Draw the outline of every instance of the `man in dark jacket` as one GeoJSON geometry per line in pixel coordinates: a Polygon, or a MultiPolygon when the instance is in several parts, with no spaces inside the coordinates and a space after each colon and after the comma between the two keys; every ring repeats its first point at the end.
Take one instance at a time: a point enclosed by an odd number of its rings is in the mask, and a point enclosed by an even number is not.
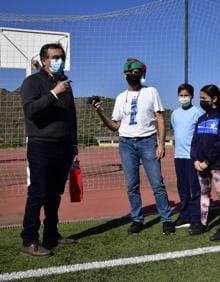
{"type": "Polygon", "coordinates": [[[52,254],[50,249],[59,244],[67,244],[74,243],[74,240],[62,238],[57,229],[58,219],[58,210],[71,164],[77,152],[77,130],[76,113],[73,95],[69,79],[64,75],[65,53],[63,47],[59,44],[45,44],[40,51],[40,56],[42,67],[39,72],[28,77],[24,81],[21,88],[22,99],[25,121],[27,141],[28,176],[28,192],[22,231],[21,235],[23,242],[20,252],[33,256],[49,256],[52,254]],[[44,221],[43,240],[42,244],[39,245],[40,211],[43,206],[45,217],[44,221]]]}

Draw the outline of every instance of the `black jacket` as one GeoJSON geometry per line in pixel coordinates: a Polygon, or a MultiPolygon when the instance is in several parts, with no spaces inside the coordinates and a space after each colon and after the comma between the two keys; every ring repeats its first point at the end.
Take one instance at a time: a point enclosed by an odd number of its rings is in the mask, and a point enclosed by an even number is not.
{"type": "Polygon", "coordinates": [[[198,120],[195,130],[191,146],[191,157],[194,161],[198,160],[202,162],[203,161],[207,161],[209,164],[208,169],[220,169],[220,109],[212,109],[211,111],[207,112],[201,116],[198,120]]]}
{"type": "MultiPolygon", "coordinates": [[[[28,77],[24,81],[21,88],[22,101],[25,119],[26,130],[26,134],[29,140],[53,142],[61,142],[59,141],[70,142],[73,144],[77,144],[77,129],[76,112],[72,90],[63,93],[59,95],[58,100],[50,91],[56,86],[56,82],[45,70],[41,69],[39,72],[28,77]]],[[[63,80],[68,78],[63,76],[63,80]]]]}

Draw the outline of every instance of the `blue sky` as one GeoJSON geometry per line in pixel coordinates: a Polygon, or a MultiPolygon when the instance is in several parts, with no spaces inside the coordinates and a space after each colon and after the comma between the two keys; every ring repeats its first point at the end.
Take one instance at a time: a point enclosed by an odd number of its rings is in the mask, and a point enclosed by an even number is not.
{"type": "MultiPolygon", "coordinates": [[[[134,56],[144,61],[148,68],[146,84],[154,86],[159,90],[164,104],[166,108],[174,108],[178,107],[176,88],[184,81],[184,35],[183,31],[184,23],[183,11],[184,5],[184,0],[74,0],[57,1],[45,0],[40,1],[16,0],[1,1],[0,14],[18,14],[17,22],[0,23],[0,25],[17,28],[26,28],[67,31],[71,33],[71,51],[72,69],[69,75],[73,83],[76,96],[84,96],[97,95],[114,97],[126,87],[122,71],[123,65],[127,57],[134,56]],[[55,16],[68,15],[72,16],[95,15],[102,13],[108,13],[138,6],[143,4],[147,5],[143,9],[143,14],[141,7],[133,11],[131,16],[122,16],[107,19],[99,18],[95,20],[69,21],[61,25],[53,23],[35,25],[34,23],[19,22],[19,17],[26,19],[24,15],[48,15],[55,16]]],[[[219,26],[220,0],[189,0],[189,13],[190,19],[189,34],[189,82],[195,86],[195,103],[198,104],[198,95],[200,87],[210,83],[220,84],[220,66],[218,62],[220,41],[220,35],[217,27],[219,26]]],[[[0,86],[12,90],[17,87],[24,77],[24,71],[8,71],[0,70],[0,86]]]]}
{"type": "Polygon", "coordinates": [[[61,15],[59,14],[66,15],[78,15],[93,14],[109,12],[116,10],[132,7],[148,3],[154,0],[79,0],[66,0],[62,1],[54,0],[55,1],[49,0],[42,0],[38,1],[34,0],[30,1],[31,0],[8,0],[6,1],[1,1],[0,9],[2,13],[16,13],[23,14],[23,13],[27,14],[31,13],[32,14],[46,14],[61,15]]]}

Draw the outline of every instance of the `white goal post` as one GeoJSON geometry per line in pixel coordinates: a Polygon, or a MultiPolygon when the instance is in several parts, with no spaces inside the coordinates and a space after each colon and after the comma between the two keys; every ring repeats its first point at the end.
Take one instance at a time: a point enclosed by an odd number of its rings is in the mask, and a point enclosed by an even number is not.
{"type": "Polygon", "coordinates": [[[30,75],[32,70],[38,68],[40,65],[39,51],[44,44],[51,43],[61,43],[66,53],[66,57],[65,70],[70,70],[70,33],[64,32],[45,31],[41,30],[18,29],[12,28],[0,27],[0,68],[9,68],[26,69],[26,76],[30,75]]]}

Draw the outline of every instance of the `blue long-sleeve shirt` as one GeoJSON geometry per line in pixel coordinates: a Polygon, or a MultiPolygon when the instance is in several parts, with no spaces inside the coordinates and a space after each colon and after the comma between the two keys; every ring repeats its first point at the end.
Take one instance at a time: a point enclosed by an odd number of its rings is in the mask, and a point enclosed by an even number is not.
{"type": "Polygon", "coordinates": [[[213,109],[209,111],[204,114],[199,118],[197,123],[192,141],[191,148],[191,158],[195,161],[197,160],[202,162],[206,160],[209,164],[209,169],[220,169],[220,110],[218,107],[217,109],[213,109]]]}

